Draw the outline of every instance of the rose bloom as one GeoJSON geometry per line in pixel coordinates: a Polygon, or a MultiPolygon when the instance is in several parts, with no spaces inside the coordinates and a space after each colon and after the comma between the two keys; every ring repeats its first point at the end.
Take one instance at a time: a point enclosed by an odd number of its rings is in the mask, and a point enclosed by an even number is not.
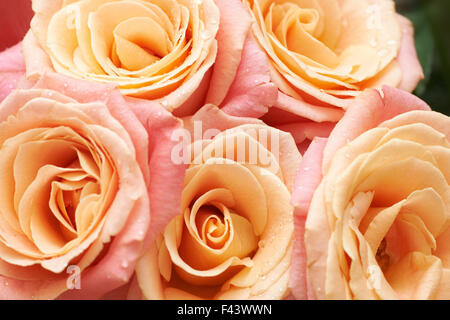
{"type": "Polygon", "coordinates": [[[415,51],[412,24],[405,18],[396,14],[394,0],[343,0],[335,1],[315,0],[311,1],[295,0],[242,0],[254,18],[253,33],[270,60],[271,80],[276,84],[280,91],[277,102],[263,119],[268,123],[286,131],[292,132],[295,138],[301,142],[302,135],[296,132],[305,133],[310,138],[316,136],[327,137],[336,122],[340,119],[354,97],[366,88],[380,88],[383,84],[409,91],[413,91],[423,75],[422,70],[415,51]]]}
{"type": "Polygon", "coordinates": [[[24,50],[29,74],[42,72],[49,68],[53,69],[60,73],[77,78],[113,83],[120,87],[123,94],[150,99],[158,99],[166,96],[164,103],[167,108],[173,109],[179,106],[197,90],[205,74],[214,63],[217,53],[217,45],[216,36],[220,18],[219,11],[213,0],[196,1],[166,0],[103,1],[89,0],[72,1],[52,0],[33,0],[35,15],[31,23],[31,32],[26,36],[24,50]],[[40,59],[36,59],[36,45],[45,50],[45,55],[40,59]]]}
{"type": "MultiPolygon", "coordinates": [[[[450,177],[448,168],[450,161],[450,117],[429,110],[427,105],[412,95],[389,88],[383,88],[383,98],[375,91],[366,92],[358,98],[330,137],[323,153],[323,177],[311,200],[305,228],[305,239],[308,297],[322,299],[449,299],[450,266],[448,262],[448,246],[450,231],[450,177]]],[[[315,158],[321,158],[319,148],[315,158]]],[[[297,276],[298,283],[305,278],[297,276]]]]}
{"type": "MultiPolygon", "coordinates": [[[[289,294],[288,284],[293,240],[293,210],[290,200],[293,183],[301,157],[290,135],[259,123],[241,125],[221,132],[211,139],[207,138],[195,141],[187,150],[191,165],[187,169],[179,214],[168,223],[153,245],[137,264],[136,277],[130,288],[128,299],[281,299],[289,294]]],[[[228,116],[213,106],[205,108],[190,121],[205,119],[205,129],[242,124],[245,120],[228,116]]]]}
{"type": "MultiPolygon", "coordinates": [[[[154,202],[150,207],[148,190],[156,189],[148,177],[152,174],[152,182],[161,179],[156,172],[162,169],[155,161],[165,161],[160,148],[131,110],[118,90],[111,87],[50,75],[43,78],[31,88],[14,91],[0,106],[0,160],[2,167],[0,182],[1,197],[0,232],[0,299],[96,299],[128,282],[134,271],[135,264],[144,251],[149,240],[150,208],[157,217],[157,208],[162,206],[157,193],[149,198],[154,202]]],[[[170,129],[170,114],[161,108],[159,118],[141,114],[140,118],[162,122],[170,129]]],[[[162,131],[153,125],[152,135],[158,135],[161,145],[170,146],[162,131]]],[[[167,187],[161,186],[162,192],[166,193],[167,187]]],[[[173,172],[174,168],[166,167],[173,172]]]]}

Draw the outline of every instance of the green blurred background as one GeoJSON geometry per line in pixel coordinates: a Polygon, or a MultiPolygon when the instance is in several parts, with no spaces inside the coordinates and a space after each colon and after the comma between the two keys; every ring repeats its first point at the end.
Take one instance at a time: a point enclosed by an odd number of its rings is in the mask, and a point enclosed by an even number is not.
{"type": "Polygon", "coordinates": [[[410,19],[413,23],[415,27],[415,36],[417,52],[425,73],[425,78],[419,85],[414,93],[425,101],[435,110],[446,114],[450,116],[450,0],[396,0],[397,11],[410,19]]]}

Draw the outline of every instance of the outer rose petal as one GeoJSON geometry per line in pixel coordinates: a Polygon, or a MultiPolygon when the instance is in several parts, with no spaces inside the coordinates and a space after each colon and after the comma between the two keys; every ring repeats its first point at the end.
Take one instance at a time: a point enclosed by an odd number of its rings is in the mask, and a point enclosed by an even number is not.
{"type": "Polygon", "coordinates": [[[399,88],[406,91],[411,92],[416,88],[418,84],[424,77],[423,70],[417,56],[417,54],[414,42],[414,29],[412,23],[406,18],[398,14],[398,18],[402,29],[402,40],[400,50],[397,59],[398,62],[402,71],[402,79],[400,83],[399,88]]]}
{"type": "Polygon", "coordinates": [[[304,241],[305,225],[307,213],[314,193],[322,178],[321,167],[323,152],[328,139],[315,138],[304,155],[300,166],[293,190],[291,203],[295,206],[294,221],[295,224],[294,249],[292,261],[290,281],[290,287],[293,294],[297,299],[304,299],[311,298],[307,282],[306,267],[306,251],[304,241]]]}
{"type": "Polygon", "coordinates": [[[262,124],[262,121],[253,118],[239,117],[233,116],[226,113],[222,110],[213,105],[204,105],[196,114],[191,117],[184,118],[184,125],[185,129],[189,131],[193,140],[203,139],[205,137],[197,137],[195,134],[195,122],[200,123],[203,134],[210,129],[214,129],[220,131],[222,131],[245,124],[262,124]]]}
{"type": "Polygon", "coordinates": [[[21,43],[20,43],[0,53],[0,102],[13,90],[17,87],[19,81],[25,73],[25,66],[23,58],[22,49],[21,43]]]}
{"type": "Polygon", "coordinates": [[[186,168],[184,164],[176,164],[171,160],[172,150],[178,142],[172,139],[173,133],[182,128],[182,123],[173,117],[169,112],[162,108],[159,104],[138,99],[128,98],[127,100],[143,125],[147,131],[149,136],[149,142],[148,153],[150,173],[150,181],[149,188],[152,225],[146,239],[146,243],[152,243],[157,235],[161,233],[163,229],[169,222],[174,217],[179,214],[181,198],[181,193],[184,182],[184,176],[186,168]]]}
{"type": "Polygon", "coordinates": [[[384,96],[383,98],[377,90],[367,90],[355,99],[343,118],[336,126],[329,138],[329,142],[324,152],[323,169],[327,169],[335,152],[347,143],[357,137],[364,132],[377,126],[384,121],[406,112],[413,110],[430,110],[430,107],[424,102],[418,98],[404,91],[390,87],[385,86],[382,91],[384,96]]]}
{"type": "MultiPolygon", "coordinates": [[[[276,86],[270,82],[270,78],[269,63],[266,56],[259,47],[251,34],[247,38],[242,55],[241,61],[235,78],[223,103],[223,111],[235,116],[250,117],[258,118],[267,113],[269,107],[275,104],[278,94],[276,86]]],[[[212,87],[212,92],[216,91],[217,88],[212,87]]]]}
{"type": "Polygon", "coordinates": [[[212,77],[210,87],[206,101],[208,103],[219,105],[222,103],[234,79],[240,63],[241,55],[244,45],[251,23],[251,18],[240,0],[215,0],[216,4],[219,8],[220,12],[220,27],[217,35],[218,47],[218,52],[212,77]]]}

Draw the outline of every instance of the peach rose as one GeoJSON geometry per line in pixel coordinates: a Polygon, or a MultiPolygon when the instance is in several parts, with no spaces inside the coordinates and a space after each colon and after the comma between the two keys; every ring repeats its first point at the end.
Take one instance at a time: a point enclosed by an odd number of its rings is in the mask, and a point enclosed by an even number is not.
{"type": "Polygon", "coordinates": [[[23,44],[28,78],[36,78],[45,73],[56,72],[78,78],[116,84],[125,95],[156,101],[179,117],[192,116],[207,102],[225,109],[230,115],[260,118],[277,99],[277,89],[270,81],[269,63],[265,53],[261,51],[250,33],[251,17],[240,0],[131,0],[127,1],[107,0],[103,1],[93,0],[65,1],[61,0],[33,0],[34,17],[31,24],[31,30],[24,39],[23,44]]]}
{"type": "MultiPolygon", "coordinates": [[[[128,282],[134,271],[135,265],[149,243],[150,208],[153,217],[157,217],[162,207],[158,192],[149,196],[154,203],[150,207],[148,190],[154,189],[153,180],[159,181],[157,160],[165,161],[155,137],[149,137],[145,128],[131,110],[132,104],[125,101],[119,92],[112,87],[51,75],[42,78],[30,89],[19,89],[8,96],[0,106],[0,161],[3,167],[0,182],[1,195],[0,234],[0,298],[5,299],[96,299],[128,282]]],[[[152,131],[167,146],[164,130],[170,130],[170,114],[162,108],[152,120],[165,124],[166,129],[160,130],[155,126],[152,131]]],[[[147,111],[147,123],[152,118],[147,111]]],[[[169,167],[170,173],[177,170],[169,167]]],[[[169,183],[174,181],[165,176],[169,183]]],[[[163,192],[168,188],[161,186],[163,192]]]]}
{"type": "MultiPolygon", "coordinates": [[[[130,289],[129,299],[281,299],[289,293],[288,283],[293,241],[293,208],[290,203],[293,182],[301,158],[290,135],[253,120],[254,124],[241,125],[221,132],[211,139],[207,138],[195,141],[188,150],[190,165],[186,173],[180,211],[167,225],[154,244],[138,263],[136,270],[136,278],[130,289]]],[[[232,127],[245,121],[241,118],[230,117],[213,106],[207,106],[189,121],[205,119],[204,132],[208,136],[206,129],[228,126],[232,127]]]]}
{"type": "Polygon", "coordinates": [[[254,17],[253,32],[259,44],[269,57],[271,68],[271,80],[276,84],[280,91],[277,102],[263,119],[268,123],[293,134],[299,140],[297,132],[305,132],[305,126],[309,126],[307,135],[311,140],[315,136],[327,137],[334,123],[340,119],[354,97],[367,88],[381,88],[383,84],[400,88],[407,91],[412,91],[423,77],[422,70],[415,51],[412,24],[405,18],[396,14],[394,0],[341,0],[337,1],[317,0],[242,0],[254,17]]]}
{"type": "Polygon", "coordinates": [[[77,1],[49,0],[33,0],[33,8],[36,13],[31,23],[31,31],[25,39],[26,45],[24,46],[28,75],[41,74],[47,69],[53,69],[62,74],[78,78],[110,83],[119,86],[123,94],[153,100],[165,97],[161,102],[170,110],[177,108],[184,102],[198,89],[203,78],[214,62],[217,54],[217,43],[215,39],[220,19],[219,11],[213,0],[198,1],[194,0],[138,0],[128,1],[106,0],[81,0],[77,1]],[[37,46],[46,51],[42,58],[37,55],[37,46]]]}
{"type": "Polygon", "coordinates": [[[383,88],[383,98],[375,91],[365,92],[359,97],[330,137],[323,153],[323,177],[310,203],[305,229],[305,240],[309,297],[321,299],[450,299],[449,286],[448,244],[450,217],[450,177],[448,167],[450,159],[450,121],[449,117],[429,110],[428,106],[417,98],[404,92],[389,88],[383,88]]]}

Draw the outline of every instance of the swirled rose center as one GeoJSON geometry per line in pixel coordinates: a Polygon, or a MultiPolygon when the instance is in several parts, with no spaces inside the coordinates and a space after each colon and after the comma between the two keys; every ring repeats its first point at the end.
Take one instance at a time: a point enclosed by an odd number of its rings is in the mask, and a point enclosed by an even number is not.
{"type": "Polygon", "coordinates": [[[392,63],[398,52],[400,46],[401,32],[393,2],[389,0],[367,1],[351,0],[342,2],[336,1],[252,0],[243,0],[249,7],[252,12],[258,27],[255,31],[256,36],[270,57],[276,68],[291,84],[300,89],[301,85],[295,78],[300,77],[318,85],[322,88],[328,90],[330,94],[338,94],[335,90],[340,90],[339,95],[352,95],[351,90],[359,90],[366,85],[362,82],[374,77],[382,70],[392,63]]]}
{"type": "MultiPolygon", "coordinates": [[[[100,221],[111,199],[110,191],[114,189],[115,181],[112,167],[107,155],[101,153],[97,146],[74,131],[66,127],[58,127],[49,129],[43,128],[28,131],[8,140],[2,147],[3,154],[0,160],[11,167],[15,182],[12,197],[12,205],[17,213],[16,218],[17,223],[27,240],[19,243],[13,239],[5,239],[19,252],[34,257],[61,255],[85,238],[100,221]],[[96,150],[100,152],[95,156],[96,150]]],[[[5,203],[5,207],[10,208],[9,204],[5,203]]]]}

